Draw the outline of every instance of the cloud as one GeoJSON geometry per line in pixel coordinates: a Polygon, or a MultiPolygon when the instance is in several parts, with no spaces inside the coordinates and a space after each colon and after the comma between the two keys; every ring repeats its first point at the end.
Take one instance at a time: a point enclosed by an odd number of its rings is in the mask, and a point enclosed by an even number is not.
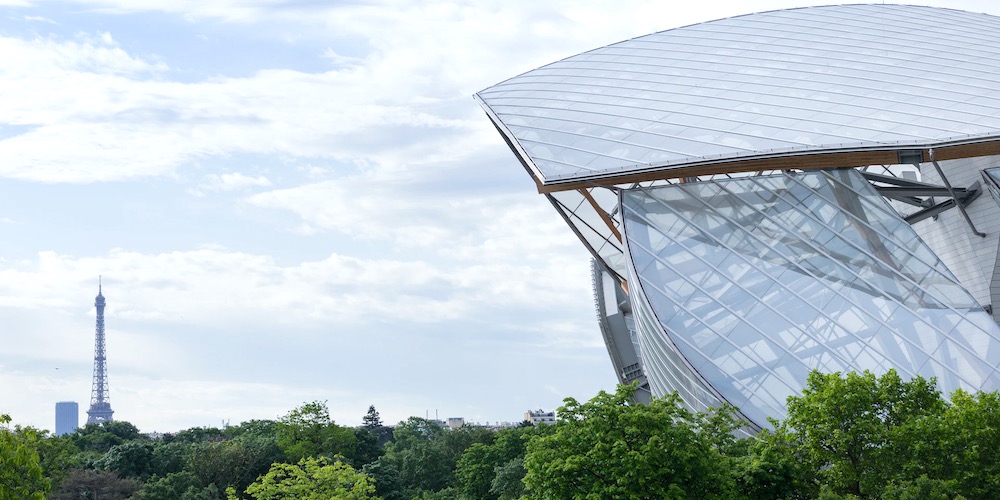
{"type": "Polygon", "coordinates": [[[73,39],[0,37],[0,49],[6,60],[0,71],[0,107],[4,123],[32,126],[28,132],[0,141],[0,176],[44,182],[108,182],[154,176],[175,176],[207,159],[245,154],[279,155],[301,165],[319,161],[346,174],[358,169],[394,177],[405,165],[426,165],[472,157],[498,142],[470,95],[513,74],[620,37],[654,26],[653,16],[634,19],[635,12],[654,8],[655,2],[620,11],[567,2],[550,5],[527,2],[490,6],[468,3],[428,5],[405,2],[321,6],[291,2],[142,2],[95,1],[82,3],[116,13],[159,10],[199,19],[220,19],[237,24],[287,23],[326,47],[317,48],[316,59],[330,58],[336,67],[320,73],[265,67],[247,76],[180,81],[181,74],[154,56],[137,56],[138,48],[121,45],[110,31],[78,36],[73,39]],[[326,33],[362,40],[363,52],[346,55],[326,33]],[[604,40],[594,40],[597,25],[604,40]]]}
{"type": "Polygon", "coordinates": [[[197,196],[204,195],[205,192],[222,192],[243,191],[257,187],[271,187],[272,183],[268,178],[262,175],[255,177],[248,176],[238,172],[217,175],[219,174],[210,174],[205,177],[202,183],[190,191],[197,196]]]}

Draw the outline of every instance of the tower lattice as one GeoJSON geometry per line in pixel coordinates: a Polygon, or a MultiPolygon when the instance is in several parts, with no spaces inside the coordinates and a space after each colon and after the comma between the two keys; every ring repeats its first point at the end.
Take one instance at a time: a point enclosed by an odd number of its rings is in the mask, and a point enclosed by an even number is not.
{"type": "Polygon", "coordinates": [[[105,333],[104,316],[105,300],[101,290],[101,284],[99,278],[99,292],[95,299],[96,314],[96,334],[92,391],[90,407],[88,411],[88,423],[98,423],[112,420],[113,411],[110,406],[105,347],[105,333]]]}

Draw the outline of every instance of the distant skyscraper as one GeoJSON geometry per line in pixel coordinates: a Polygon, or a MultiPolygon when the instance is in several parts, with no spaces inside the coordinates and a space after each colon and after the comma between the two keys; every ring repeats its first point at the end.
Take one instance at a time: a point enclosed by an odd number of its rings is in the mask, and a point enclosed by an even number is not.
{"type": "Polygon", "coordinates": [[[104,317],[105,299],[101,292],[101,285],[99,279],[99,294],[95,297],[96,317],[96,333],[93,377],[92,394],[87,423],[98,423],[112,420],[113,411],[110,406],[109,395],[109,388],[107,374],[105,346],[105,326],[104,317]]]}
{"type": "Polygon", "coordinates": [[[71,433],[77,430],[79,423],[79,407],[77,402],[71,401],[65,401],[63,402],[57,402],[55,408],[56,419],[55,424],[55,435],[60,436],[71,433]]]}

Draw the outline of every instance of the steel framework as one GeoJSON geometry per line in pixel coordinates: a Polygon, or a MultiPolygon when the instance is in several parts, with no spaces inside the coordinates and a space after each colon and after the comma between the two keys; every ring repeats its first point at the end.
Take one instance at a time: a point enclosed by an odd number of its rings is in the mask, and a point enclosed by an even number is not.
{"type": "Polygon", "coordinates": [[[101,284],[99,279],[99,292],[95,299],[96,315],[96,332],[93,377],[92,391],[90,407],[88,411],[88,423],[97,423],[114,420],[109,398],[109,390],[106,361],[104,311],[106,303],[101,288],[101,284]]]}

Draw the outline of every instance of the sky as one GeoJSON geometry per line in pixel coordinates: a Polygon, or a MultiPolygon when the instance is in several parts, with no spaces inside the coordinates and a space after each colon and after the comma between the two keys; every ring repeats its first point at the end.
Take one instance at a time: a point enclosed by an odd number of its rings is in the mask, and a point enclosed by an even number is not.
{"type": "MultiPolygon", "coordinates": [[[[481,422],[519,421],[528,409],[556,409],[565,397],[588,399],[617,383],[594,313],[588,254],[531,181],[472,97],[474,93],[531,69],[596,47],[670,28],[753,12],[831,3],[799,1],[550,1],[82,0],[68,1],[0,0],[0,410],[18,424],[53,430],[56,401],[78,401],[83,424],[91,396],[98,276],[103,282],[110,400],[115,419],[129,421],[148,433],[280,417],[305,402],[326,401],[335,422],[357,426],[371,404],[388,424],[414,416],[481,422]]],[[[906,1],[1000,15],[995,1],[906,1]]]]}

